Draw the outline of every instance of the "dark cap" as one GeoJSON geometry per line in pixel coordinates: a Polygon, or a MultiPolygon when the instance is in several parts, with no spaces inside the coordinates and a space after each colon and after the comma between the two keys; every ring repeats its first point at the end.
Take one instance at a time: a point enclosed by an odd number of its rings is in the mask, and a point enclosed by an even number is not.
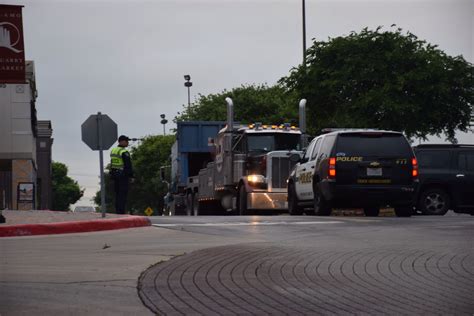
{"type": "Polygon", "coordinates": [[[123,135],[121,135],[118,139],[119,143],[121,141],[129,141],[130,140],[127,136],[123,135]]]}

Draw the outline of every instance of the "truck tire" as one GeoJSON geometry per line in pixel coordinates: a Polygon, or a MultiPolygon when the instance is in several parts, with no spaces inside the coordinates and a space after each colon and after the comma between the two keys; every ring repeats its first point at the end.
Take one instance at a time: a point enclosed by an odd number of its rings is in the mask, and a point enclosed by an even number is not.
{"type": "Polygon", "coordinates": [[[194,211],[194,194],[190,193],[188,193],[186,199],[186,215],[188,216],[192,216],[194,211]]]}
{"type": "Polygon", "coordinates": [[[366,217],[375,217],[379,216],[380,208],[376,206],[371,206],[367,207],[364,207],[364,213],[366,217]]]}
{"type": "Polygon", "coordinates": [[[296,194],[295,187],[293,183],[289,183],[288,188],[288,210],[290,215],[302,215],[303,211],[302,207],[298,205],[298,199],[296,194]]]}
{"type": "Polygon", "coordinates": [[[241,185],[239,188],[238,199],[238,214],[242,216],[244,215],[248,215],[249,213],[247,207],[247,193],[244,185],[241,185]]]}
{"type": "Polygon", "coordinates": [[[321,216],[330,216],[332,211],[332,210],[329,204],[323,196],[318,189],[314,188],[314,196],[313,200],[314,208],[314,214],[310,214],[312,215],[321,216]]]}
{"type": "Polygon", "coordinates": [[[450,198],[448,194],[443,189],[437,188],[429,188],[424,190],[420,196],[418,207],[424,215],[436,215],[441,216],[446,214],[450,207],[450,198]]]}
{"type": "Polygon", "coordinates": [[[192,215],[197,216],[201,215],[201,204],[198,199],[198,195],[196,194],[194,194],[193,197],[193,210],[192,215]]]}
{"type": "Polygon", "coordinates": [[[397,217],[411,217],[413,211],[412,207],[408,206],[404,206],[402,207],[396,207],[395,206],[394,211],[397,217]]]}

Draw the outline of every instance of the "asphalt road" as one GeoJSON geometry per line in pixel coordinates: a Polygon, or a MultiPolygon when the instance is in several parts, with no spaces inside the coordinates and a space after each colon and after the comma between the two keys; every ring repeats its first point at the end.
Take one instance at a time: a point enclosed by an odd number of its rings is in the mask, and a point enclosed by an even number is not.
{"type": "Polygon", "coordinates": [[[53,315],[138,314],[180,315],[184,314],[219,315],[250,314],[260,315],[309,314],[474,314],[474,216],[451,214],[443,217],[414,216],[410,218],[320,217],[301,216],[153,217],[154,227],[85,234],[8,238],[0,239],[1,258],[0,263],[0,315],[43,314],[53,315]]]}

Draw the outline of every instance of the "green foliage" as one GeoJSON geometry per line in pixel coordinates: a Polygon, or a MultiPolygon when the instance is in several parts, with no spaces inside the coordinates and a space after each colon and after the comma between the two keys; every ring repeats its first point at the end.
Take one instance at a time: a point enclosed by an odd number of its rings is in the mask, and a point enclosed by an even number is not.
{"type": "MultiPolygon", "coordinates": [[[[159,171],[161,166],[170,164],[169,158],[171,151],[171,147],[175,140],[175,135],[169,135],[165,136],[158,135],[145,137],[139,145],[130,149],[135,180],[130,185],[129,193],[127,201],[127,210],[132,209],[134,214],[142,214],[147,207],[151,207],[154,211],[155,216],[163,207],[163,198],[167,191],[166,185],[161,182],[159,171]]],[[[105,179],[106,187],[106,206],[107,212],[114,212],[115,208],[114,204],[114,193],[113,182],[110,178],[109,173],[106,173],[105,179]]],[[[100,205],[100,191],[98,191],[94,198],[95,205],[100,205]]],[[[111,168],[107,165],[107,169],[111,168]]]]}
{"type": "Polygon", "coordinates": [[[78,201],[83,195],[84,191],[79,187],[78,183],[68,176],[67,177],[68,169],[65,164],[58,162],[52,162],[52,186],[53,196],[52,209],[62,211],[68,211],[70,205],[78,201]]]}
{"type": "Polygon", "coordinates": [[[220,93],[206,95],[199,95],[197,101],[193,103],[189,109],[185,106],[185,111],[179,116],[174,121],[226,121],[226,106],[225,97],[231,97],[234,103],[234,114],[235,120],[244,123],[260,122],[268,124],[278,124],[286,122],[297,123],[298,105],[298,101],[293,93],[286,92],[284,87],[278,85],[270,87],[266,85],[243,85],[243,86],[235,88],[230,91],[225,90],[220,93]]]}
{"type": "Polygon", "coordinates": [[[354,32],[345,37],[337,37],[325,42],[314,41],[312,46],[307,50],[307,65],[293,69],[289,76],[280,80],[291,92],[308,99],[308,128],[313,134],[326,127],[343,127],[378,128],[402,131],[409,137],[425,137],[430,134],[439,135],[444,132],[450,141],[455,141],[455,129],[464,131],[468,128],[472,104],[474,104],[473,66],[460,56],[452,57],[410,33],[402,34],[402,30],[380,32],[380,27],[373,32],[365,28],[359,33],[354,32]]]}
{"type": "Polygon", "coordinates": [[[163,198],[167,191],[167,186],[160,180],[159,167],[170,164],[169,157],[171,152],[171,148],[175,140],[175,135],[168,135],[166,136],[149,136],[144,139],[140,145],[131,150],[132,163],[134,167],[135,181],[131,186],[128,206],[133,209],[135,214],[142,214],[147,207],[152,207],[157,215],[157,210],[163,210],[163,198]]]}

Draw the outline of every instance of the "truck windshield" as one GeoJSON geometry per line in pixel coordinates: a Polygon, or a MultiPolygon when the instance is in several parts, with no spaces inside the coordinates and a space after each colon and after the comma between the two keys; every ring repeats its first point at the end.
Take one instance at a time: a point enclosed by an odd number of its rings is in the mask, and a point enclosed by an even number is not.
{"type": "Polygon", "coordinates": [[[247,148],[248,152],[253,152],[257,151],[264,152],[268,152],[278,150],[299,150],[300,144],[300,134],[282,134],[260,134],[248,135],[247,140],[247,148]]]}

